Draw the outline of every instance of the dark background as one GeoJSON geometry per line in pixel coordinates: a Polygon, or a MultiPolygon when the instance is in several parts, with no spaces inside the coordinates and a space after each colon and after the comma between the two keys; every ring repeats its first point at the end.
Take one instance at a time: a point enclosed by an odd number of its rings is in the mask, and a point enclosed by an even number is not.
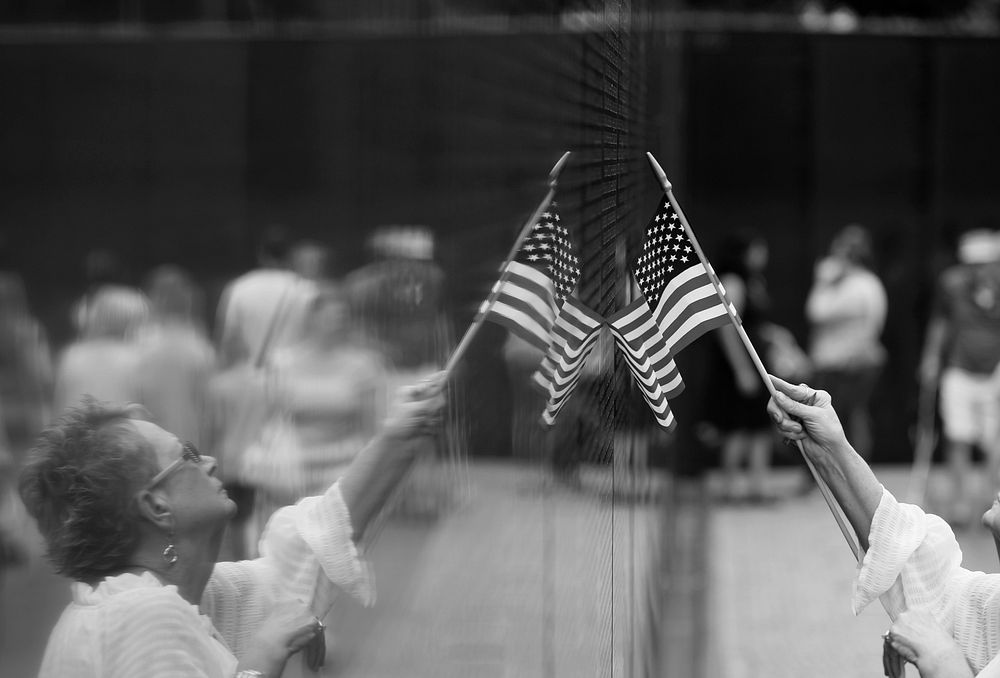
{"type": "MultiPolygon", "coordinates": [[[[814,34],[799,31],[641,27],[641,39],[624,39],[612,30],[453,30],[418,36],[379,32],[364,35],[215,32],[46,33],[39,39],[4,38],[0,46],[0,229],[6,232],[8,259],[28,282],[32,303],[58,346],[69,338],[68,305],[82,290],[82,257],[93,246],[110,246],[121,254],[135,283],[155,263],[176,262],[192,270],[214,296],[227,279],[251,266],[254,235],[275,221],[334,246],[337,274],[364,262],[363,238],[380,223],[420,223],[433,228],[449,283],[449,307],[460,332],[487,291],[517,229],[544,194],[546,173],[564,149],[575,151],[559,190],[565,218],[578,222],[585,263],[585,298],[605,313],[617,304],[614,243],[623,238],[632,256],[659,194],[642,154],[656,153],[707,253],[725,230],[749,225],[765,233],[773,249],[769,277],[778,319],[806,341],[802,312],[813,263],[835,229],[851,220],[873,228],[891,309],[885,339],[891,358],[877,396],[875,461],[906,461],[916,400],[915,374],[934,272],[944,264],[959,227],[1000,225],[995,160],[1000,154],[1000,41],[936,34],[814,34]]],[[[466,367],[466,378],[479,386],[474,453],[502,454],[507,403],[498,353],[500,333],[490,328],[477,342],[466,367]]],[[[697,396],[698,368],[693,366],[676,411],[697,396]]]]}

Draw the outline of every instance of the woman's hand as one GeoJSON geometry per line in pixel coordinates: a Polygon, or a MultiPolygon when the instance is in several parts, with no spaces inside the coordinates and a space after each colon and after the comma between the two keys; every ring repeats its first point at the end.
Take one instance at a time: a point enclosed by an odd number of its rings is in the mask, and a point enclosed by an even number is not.
{"type": "Polygon", "coordinates": [[[448,377],[447,372],[439,371],[425,378],[413,385],[401,387],[398,391],[394,402],[390,407],[385,422],[385,432],[390,435],[405,436],[430,432],[440,423],[442,410],[445,404],[444,390],[448,377]]]}
{"type": "Polygon", "coordinates": [[[831,403],[830,395],[824,391],[813,389],[804,384],[795,386],[781,379],[770,376],[776,392],[768,402],[768,411],[778,431],[788,440],[799,441],[806,458],[814,463],[817,471],[833,494],[852,526],[861,548],[867,550],[873,520],[883,495],[883,487],[867,464],[853,449],[847,439],[840,421],[831,403]]]}
{"type": "Polygon", "coordinates": [[[769,402],[768,411],[779,433],[787,439],[802,441],[804,451],[813,460],[819,462],[826,461],[833,453],[850,447],[838,416],[832,405],[830,395],[825,391],[813,389],[805,384],[793,385],[779,378],[770,376],[777,393],[769,402]]]}
{"type": "Polygon", "coordinates": [[[900,614],[886,634],[886,641],[903,659],[916,665],[922,678],[971,678],[973,673],[961,649],[956,642],[930,614],[921,610],[907,610],[900,614]]]}
{"type": "Polygon", "coordinates": [[[299,600],[287,600],[276,603],[255,634],[255,639],[245,657],[239,663],[239,669],[252,669],[260,671],[270,678],[280,676],[289,657],[299,651],[323,632],[323,626],[306,604],[299,600]]]}

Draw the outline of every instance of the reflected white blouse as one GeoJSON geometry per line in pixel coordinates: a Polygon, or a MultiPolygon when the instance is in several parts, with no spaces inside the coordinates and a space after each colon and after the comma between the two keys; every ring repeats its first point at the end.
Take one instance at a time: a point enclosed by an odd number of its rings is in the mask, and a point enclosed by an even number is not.
{"type": "Polygon", "coordinates": [[[904,609],[923,609],[931,613],[951,633],[963,650],[973,670],[982,678],[1000,678],[1000,576],[961,568],[962,552],[951,528],[939,516],[924,513],[918,506],[898,502],[885,488],[874,517],[869,537],[870,547],[858,567],[851,603],[856,614],[878,597],[893,620],[904,609]]]}
{"type": "Polygon", "coordinates": [[[233,678],[238,658],[245,650],[274,602],[294,597],[310,603],[315,615],[324,616],[339,591],[345,591],[367,606],[374,602],[373,580],[353,541],[350,517],[336,483],[323,496],[305,498],[293,506],[281,508],[271,518],[261,538],[257,560],[217,563],[198,607],[185,602],[174,585],[163,585],[152,573],[126,574],[105,578],[96,588],[77,582],[72,585],[73,598],[50,635],[39,678],[138,678],[233,678]]]}

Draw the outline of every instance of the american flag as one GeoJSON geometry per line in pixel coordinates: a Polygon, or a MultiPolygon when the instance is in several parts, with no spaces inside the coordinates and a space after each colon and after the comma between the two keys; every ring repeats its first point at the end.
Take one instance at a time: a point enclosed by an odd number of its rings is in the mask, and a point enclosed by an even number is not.
{"type": "Polygon", "coordinates": [[[566,299],[554,324],[552,332],[552,340],[540,367],[533,376],[534,382],[549,396],[542,417],[546,424],[551,426],[578,383],[583,366],[597,341],[604,321],[602,317],[585,306],[576,298],[571,296],[566,299]]]}
{"type": "Polygon", "coordinates": [[[668,197],[664,195],[657,212],[646,228],[643,250],[632,271],[639,292],[631,303],[609,318],[608,322],[617,344],[625,356],[638,386],[661,426],[670,429],[676,424],[667,401],[683,391],[683,382],[673,358],[681,350],[704,333],[729,322],[729,314],[719,298],[712,280],[713,276],[701,261],[668,197]]]}
{"type": "Polygon", "coordinates": [[[554,201],[534,225],[495,287],[496,301],[486,311],[488,319],[499,323],[518,336],[542,350],[546,350],[550,342],[550,332],[561,303],[576,286],[580,273],[578,259],[573,253],[567,230],[562,224],[554,201]]]}
{"type": "Polygon", "coordinates": [[[574,254],[568,230],[563,224],[554,201],[534,225],[498,284],[495,303],[487,310],[487,318],[496,321],[521,338],[545,351],[545,356],[533,380],[549,397],[543,417],[547,423],[551,424],[578,382],[580,371],[599,334],[604,319],[583,305],[573,294],[580,277],[579,259],[574,254]]]}

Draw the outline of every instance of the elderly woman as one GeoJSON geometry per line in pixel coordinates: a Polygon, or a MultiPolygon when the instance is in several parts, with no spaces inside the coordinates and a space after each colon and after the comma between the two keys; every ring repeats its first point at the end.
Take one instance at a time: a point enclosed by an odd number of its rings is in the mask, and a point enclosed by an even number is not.
{"type": "Polygon", "coordinates": [[[215,476],[216,460],[137,415],[135,408],[113,408],[88,400],[43,433],[21,474],[20,491],[47,542],[48,554],[59,572],[75,580],[72,600],[51,634],[39,676],[144,677],[278,678],[289,656],[304,647],[323,630],[320,621],[340,589],[367,603],[372,599],[371,585],[355,545],[417,453],[443,405],[441,376],[432,378],[419,387],[407,387],[390,410],[381,430],[340,479],[321,495],[307,498],[274,514],[260,542],[260,559],[216,563],[224,528],[236,507],[215,476]]]}
{"type": "MultiPolygon", "coordinates": [[[[882,486],[870,468],[849,443],[827,392],[801,384],[796,386],[772,377],[777,392],[768,405],[769,414],[780,432],[789,439],[802,441],[803,449],[834,494],[866,552],[857,573],[852,602],[856,613],[879,597],[894,622],[885,641],[905,659],[915,663],[923,678],[1000,677],[1000,575],[969,571],[960,566],[962,553],[947,522],[912,505],[899,502],[882,486]]],[[[1000,496],[983,516],[983,522],[1000,545],[1000,496]]]]}

